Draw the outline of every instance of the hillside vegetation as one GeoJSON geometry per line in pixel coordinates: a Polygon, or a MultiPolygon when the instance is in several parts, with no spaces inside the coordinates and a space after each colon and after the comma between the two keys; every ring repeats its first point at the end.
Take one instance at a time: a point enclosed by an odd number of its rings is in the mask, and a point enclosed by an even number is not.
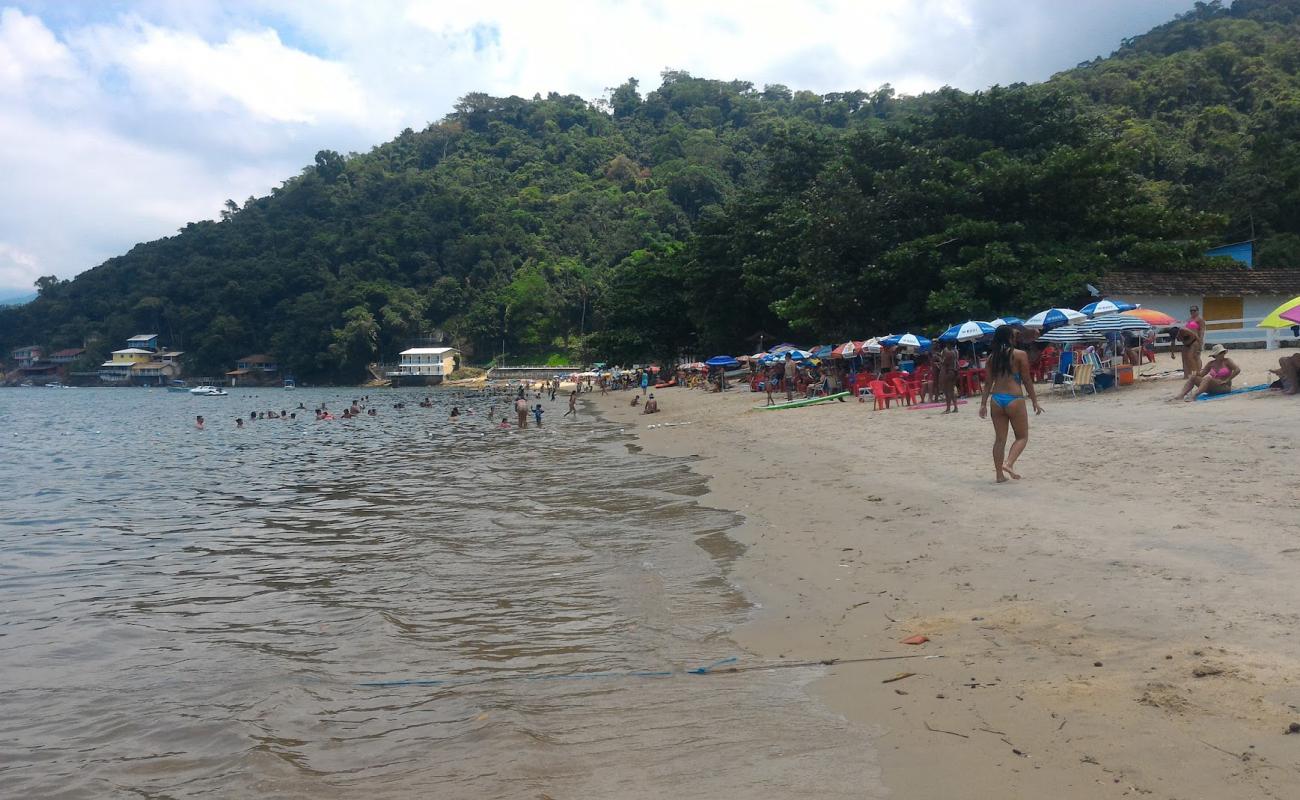
{"type": "Polygon", "coordinates": [[[0,312],[0,344],[66,346],[94,337],[98,355],[146,328],[189,352],[191,372],[216,372],[247,352],[268,351],[305,380],[357,380],[368,362],[392,357],[410,336],[444,333],[480,364],[505,350],[511,360],[671,358],[680,352],[740,351],[754,333],[826,341],[1075,301],[1083,283],[1113,266],[1166,271],[1202,265],[1205,245],[1256,237],[1261,264],[1300,265],[1300,0],[1239,0],[1229,8],[1210,3],[1042,84],[897,98],[890,88],[825,95],[666,72],[661,86],[643,96],[631,80],[597,103],[559,94],[528,99],[468,95],[440,122],[360,154],[318,153],[313,164],[265,197],[228,204],[219,221],[192,222],[173,237],[139,245],[70,281],[41,279],[37,301],[0,312]]]}

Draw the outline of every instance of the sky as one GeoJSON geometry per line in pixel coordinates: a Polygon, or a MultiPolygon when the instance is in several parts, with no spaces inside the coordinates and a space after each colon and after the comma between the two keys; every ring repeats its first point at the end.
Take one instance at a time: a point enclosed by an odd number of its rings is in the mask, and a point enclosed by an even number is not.
{"type": "Polygon", "coordinates": [[[225,200],[265,194],[311,162],[318,149],[363,152],[410,127],[418,129],[445,116],[459,97],[473,91],[528,97],[553,91],[596,99],[631,76],[639,79],[643,93],[655,88],[664,69],[684,70],[698,76],[829,92],[891,85],[909,95],[948,85],[972,91],[996,84],[1039,81],[1101,54],[1192,6],[1192,0],[817,0],[802,2],[755,0],[488,0],[445,2],[441,0],[48,0],[0,0],[0,295],[26,291],[41,274],[69,278],[141,243],[174,233],[190,221],[217,217],[225,200]]]}

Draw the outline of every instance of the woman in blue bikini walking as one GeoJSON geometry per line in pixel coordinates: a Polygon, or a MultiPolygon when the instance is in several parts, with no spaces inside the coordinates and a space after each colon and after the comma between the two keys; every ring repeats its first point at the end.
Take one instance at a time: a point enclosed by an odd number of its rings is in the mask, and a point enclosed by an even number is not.
{"type": "Polygon", "coordinates": [[[1014,465],[1028,443],[1029,417],[1022,393],[1023,388],[1036,414],[1041,414],[1043,410],[1038,402],[1032,380],[1023,383],[1022,375],[1030,375],[1029,359],[1025,351],[1015,348],[1013,326],[1003,325],[995,331],[991,354],[988,361],[988,379],[984,385],[979,416],[984,419],[988,414],[990,397],[993,402],[992,419],[995,430],[993,456],[997,483],[1007,482],[1008,477],[1018,480],[1021,476],[1014,471],[1014,465]],[[1014,431],[1015,439],[1007,453],[1006,446],[1008,426],[1014,431]]]}

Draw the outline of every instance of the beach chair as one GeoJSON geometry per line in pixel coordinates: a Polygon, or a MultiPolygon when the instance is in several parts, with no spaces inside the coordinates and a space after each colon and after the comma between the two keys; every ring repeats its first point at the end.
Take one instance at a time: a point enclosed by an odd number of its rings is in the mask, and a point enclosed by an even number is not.
{"type": "Polygon", "coordinates": [[[1053,388],[1063,390],[1065,385],[1065,378],[1069,376],[1073,365],[1074,355],[1072,351],[1065,350],[1061,353],[1059,362],[1056,370],[1053,375],[1053,388]]]}
{"type": "Polygon", "coordinates": [[[901,376],[892,376],[891,382],[900,401],[906,405],[913,405],[917,400],[917,391],[913,387],[910,382],[901,376]]]}
{"type": "Polygon", "coordinates": [[[1094,381],[1094,364],[1085,362],[1076,365],[1070,375],[1063,376],[1062,391],[1068,387],[1073,397],[1077,397],[1078,389],[1091,390],[1095,395],[1097,391],[1094,381]]]}
{"type": "Polygon", "coordinates": [[[864,401],[866,397],[871,396],[870,388],[871,374],[866,372],[857,373],[853,390],[859,399],[859,401],[864,401]]]}
{"type": "Polygon", "coordinates": [[[879,410],[883,408],[888,408],[891,400],[899,399],[898,394],[892,389],[888,388],[883,380],[872,380],[869,384],[871,393],[875,400],[875,409],[879,410]]]}
{"type": "Polygon", "coordinates": [[[1053,365],[1056,363],[1056,351],[1052,348],[1048,348],[1042,352],[1037,360],[1031,364],[1031,378],[1036,382],[1040,382],[1046,379],[1052,372],[1053,365]]]}

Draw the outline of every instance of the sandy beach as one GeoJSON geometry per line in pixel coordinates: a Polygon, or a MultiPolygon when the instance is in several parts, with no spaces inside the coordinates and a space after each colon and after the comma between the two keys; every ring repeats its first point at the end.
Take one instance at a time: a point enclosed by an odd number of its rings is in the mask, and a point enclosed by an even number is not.
{"type": "MultiPolygon", "coordinates": [[[[890,798],[1060,798],[1252,798],[1300,796],[1300,736],[1285,733],[1300,717],[1299,493],[1295,476],[1300,400],[1268,391],[1194,403],[1168,403],[1182,379],[1165,375],[1093,397],[1061,397],[1040,383],[1044,414],[1032,420],[1030,445],[1018,465],[1024,480],[995,486],[990,454],[993,426],[978,417],[978,397],[946,417],[940,409],[879,411],[855,401],[771,412],[755,411],[765,398],[743,386],[721,395],[679,388],[655,390],[663,413],[647,416],[628,406],[632,392],[588,396],[603,415],[624,425],[650,454],[699,457],[695,468],[710,479],[706,504],[738,511],[746,522],[732,534],[745,549],[731,575],[762,608],[735,637],[756,660],[854,659],[893,655],[940,657],[833,665],[813,689],[818,700],[855,723],[878,760],[890,798]],[[900,641],[919,633],[930,640],[914,647],[900,641]]],[[[1243,386],[1267,382],[1278,353],[1234,350],[1243,386]]],[[[1146,371],[1172,370],[1177,364],[1164,355],[1146,371]]]]}

